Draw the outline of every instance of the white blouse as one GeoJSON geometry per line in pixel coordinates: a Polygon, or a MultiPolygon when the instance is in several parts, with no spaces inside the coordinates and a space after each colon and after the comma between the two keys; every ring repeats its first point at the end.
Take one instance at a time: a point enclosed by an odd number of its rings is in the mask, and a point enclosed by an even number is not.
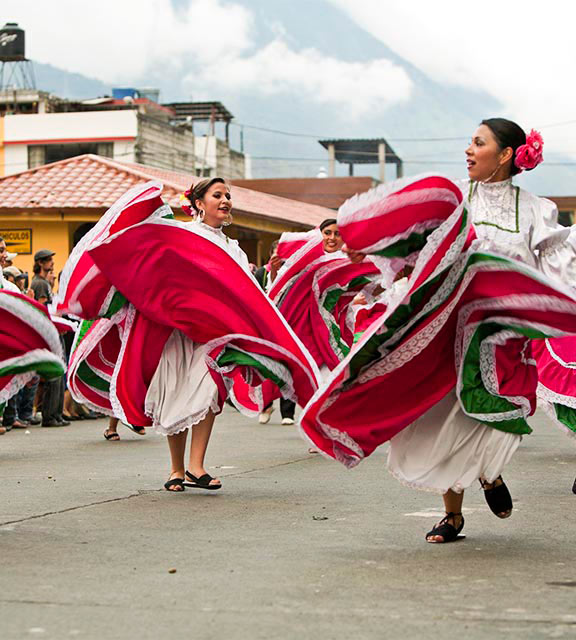
{"type": "Polygon", "coordinates": [[[241,249],[238,240],[229,237],[223,232],[222,228],[214,228],[202,222],[194,222],[183,223],[187,225],[195,225],[195,228],[201,231],[207,237],[215,237],[217,238],[222,249],[228,253],[241,267],[251,275],[250,265],[247,254],[241,249]]]}
{"type": "Polygon", "coordinates": [[[557,223],[558,211],[554,202],[534,195],[512,184],[512,179],[493,183],[473,183],[467,182],[462,186],[465,196],[468,196],[473,225],[482,248],[495,251],[537,268],[550,277],[576,288],[576,227],[563,227],[557,223]]]}

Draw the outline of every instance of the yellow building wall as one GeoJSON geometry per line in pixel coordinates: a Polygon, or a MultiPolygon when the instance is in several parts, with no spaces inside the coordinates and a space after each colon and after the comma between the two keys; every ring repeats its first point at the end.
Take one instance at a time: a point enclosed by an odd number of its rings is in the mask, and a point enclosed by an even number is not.
{"type": "Polygon", "coordinates": [[[4,121],[3,117],[0,117],[0,177],[3,177],[5,174],[5,156],[4,135],[4,121]]]}
{"type": "MultiPolygon", "coordinates": [[[[71,214],[49,214],[42,220],[38,220],[39,214],[20,214],[0,215],[0,229],[32,229],[32,252],[28,254],[19,254],[13,264],[20,269],[28,272],[30,279],[33,275],[33,256],[36,251],[45,248],[54,251],[55,271],[56,278],[62,270],[73,246],[73,235],[77,228],[87,222],[96,222],[100,217],[99,213],[79,213],[71,214]]],[[[271,243],[284,231],[299,231],[299,226],[281,222],[252,218],[245,213],[234,214],[234,223],[227,232],[232,238],[240,235],[240,228],[256,232],[256,238],[249,240],[240,240],[240,244],[249,255],[249,259],[259,265],[267,262],[271,243]]],[[[188,221],[189,217],[178,215],[178,219],[188,221]]]]}
{"type": "Polygon", "coordinates": [[[57,253],[54,257],[55,265],[55,274],[57,277],[64,265],[68,257],[71,245],[70,234],[70,228],[73,223],[63,221],[51,222],[34,222],[24,219],[20,221],[4,221],[0,216],[0,228],[5,229],[11,229],[28,228],[32,229],[32,253],[28,255],[19,254],[14,261],[14,265],[20,269],[28,272],[31,280],[33,273],[33,256],[36,251],[43,248],[49,249],[57,253]]]}

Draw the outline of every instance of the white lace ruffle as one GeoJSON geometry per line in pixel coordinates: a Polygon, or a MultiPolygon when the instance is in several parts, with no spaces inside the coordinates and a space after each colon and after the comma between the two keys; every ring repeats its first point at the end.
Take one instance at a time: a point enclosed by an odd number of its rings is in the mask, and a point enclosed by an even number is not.
{"type": "Polygon", "coordinates": [[[24,322],[30,326],[46,343],[53,354],[57,355],[59,358],[63,358],[62,349],[58,332],[50,318],[25,300],[15,296],[0,294],[0,309],[9,313],[16,317],[20,322],[24,322]]]}
{"type": "Polygon", "coordinates": [[[438,174],[428,173],[396,180],[388,184],[382,184],[364,193],[355,195],[342,204],[338,211],[338,225],[343,226],[354,222],[370,220],[375,217],[379,217],[404,206],[408,203],[417,203],[438,201],[451,202],[457,207],[460,201],[451,189],[433,188],[416,190],[403,193],[398,193],[404,188],[428,177],[436,177],[438,174]],[[370,212],[369,207],[375,204],[380,206],[376,209],[370,212]],[[396,196],[388,201],[384,200],[392,195],[396,196]]]}
{"type": "Polygon", "coordinates": [[[156,421],[153,411],[147,406],[145,412],[148,417],[152,419],[152,425],[155,431],[160,434],[166,436],[172,436],[191,428],[206,418],[209,412],[216,414],[220,413],[220,408],[217,393],[210,404],[199,411],[193,414],[185,416],[168,426],[163,426],[156,421]]]}
{"type": "Polygon", "coordinates": [[[14,375],[7,385],[0,389],[0,405],[2,405],[19,392],[28,382],[34,378],[35,374],[34,372],[25,372],[25,373],[14,375]]]}
{"type": "Polygon", "coordinates": [[[576,442],[576,432],[573,431],[561,422],[558,420],[553,402],[549,401],[545,399],[545,394],[541,394],[540,385],[538,389],[539,406],[548,416],[552,421],[554,425],[562,431],[566,435],[567,435],[576,442]]]}

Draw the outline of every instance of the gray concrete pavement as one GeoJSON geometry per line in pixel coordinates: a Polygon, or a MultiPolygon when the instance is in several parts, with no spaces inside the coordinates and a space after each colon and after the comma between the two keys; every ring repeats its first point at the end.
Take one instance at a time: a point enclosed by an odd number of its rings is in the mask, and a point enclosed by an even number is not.
{"type": "Polygon", "coordinates": [[[465,502],[466,540],[449,545],[427,545],[422,538],[440,512],[440,498],[403,487],[386,473],[384,449],[352,471],[309,454],[293,427],[279,426],[276,411],[270,425],[260,426],[227,408],[217,423],[207,462],[223,478],[224,488],[215,493],[189,491],[179,496],[160,490],[168,469],[167,443],[154,433],[141,438],[121,427],[122,442],[112,444],[102,439],[105,421],[76,423],[61,429],[32,429],[0,436],[0,639],[5,640],[36,638],[130,639],[183,638],[208,639],[321,638],[576,638],[576,496],[569,491],[576,472],[576,447],[540,415],[535,421],[536,434],[525,440],[505,475],[516,502],[512,519],[500,521],[489,512],[479,490],[470,491],[465,502]]]}

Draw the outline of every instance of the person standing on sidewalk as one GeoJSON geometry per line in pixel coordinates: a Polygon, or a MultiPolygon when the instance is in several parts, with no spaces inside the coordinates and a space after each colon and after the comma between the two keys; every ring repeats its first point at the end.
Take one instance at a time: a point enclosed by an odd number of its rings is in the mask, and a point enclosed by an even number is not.
{"type": "MultiPolygon", "coordinates": [[[[54,267],[54,251],[47,249],[41,249],[34,254],[34,276],[31,283],[31,288],[34,293],[35,300],[47,306],[52,302],[52,290],[54,267]]],[[[42,400],[42,427],[55,427],[66,426],[71,423],[62,417],[64,399],[65,381],[63,376],[44,383],[44,390],[42,400]]],[[[29,393],[34,395],[37,389],[29,387],[29,393]]]]}
{"type": "MultiPolygon", "coordinates": [[[[269,263],[258,268],[254,275],[261,287],[266,291],[269,285],[274,279],[278,271],[283,264],[283,260],[277,255],[276,251],[278,244],[278,239],[271,244],[269,263]]],[[[281,425],[293,425],[296,405],[292,400],[280,398],[281,425]]],[[[258,420],[260,424],[267,424],[274,410],[272,402],[259,414],[258,420]]]]}

